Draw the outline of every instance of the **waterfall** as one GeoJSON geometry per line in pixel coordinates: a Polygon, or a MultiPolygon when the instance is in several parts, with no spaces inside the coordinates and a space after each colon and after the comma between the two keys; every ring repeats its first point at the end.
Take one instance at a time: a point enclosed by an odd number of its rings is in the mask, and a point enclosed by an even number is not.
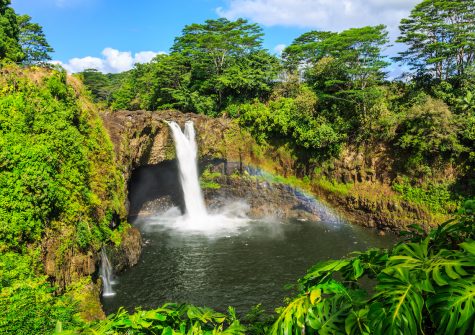
{"type": "Polygon", "coordinates": [[[184,131],[183,133],[178,123],[171,121],[169,125],[172,131],[175,144],[177,157],[179,168],[181,185],[183,191],[187,218],[196,219],[204,218],[208,216],[201,190],[198,177],[197,154],[197,146],[195,138],[195,131],[192,121],[186,121],[184,131]]]}
{"type": "Polygon", "coordinates": [[[249,205],[241,201],[231,201],[223,207],[213,209],[210,214],[206,208],[199,181],[197,154],[198,149],[195,137],[196,137],[194,126],[192,121],[187,121],[183,131],[176,122],[170,121],[168,124],[171,130],[175,144],[181,188],[184,196],[185,210],[183,214],[177,207],[173,207],[149,220],[148,227],[156,225],[189,233],[205,234],[210,237],[221,234],[229,234],[237,231],[249,222],[246,214],[249,210],[249,205]]]}
{"type": "Polygon", "coordinates": [[[104,248],[102,248],[101,253],[101,260],[100,275],[102,279],[103,285],[103,295],[104,297],[116,295],[112,288],[112,284],[114,284],[113,279],[113,273],[111,264],[108,258],[104,248]]]}

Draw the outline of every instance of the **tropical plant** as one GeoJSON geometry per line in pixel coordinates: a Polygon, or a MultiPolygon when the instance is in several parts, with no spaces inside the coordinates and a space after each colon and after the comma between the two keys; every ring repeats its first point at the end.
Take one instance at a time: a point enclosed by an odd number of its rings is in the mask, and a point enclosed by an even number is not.
{"type": "Polygon", "coordinates": [[[473,334],[475,330],[475,247],[473,223],[473,202],[466,202],[462,216],[457,220],[450,221],[427,233],[416,226],[406,236],[408,240],[398,243],[394,248],[387,250],[372,249],[362,253],[353,254],[350,258],[320,263],[310,269],[306,276],[299,281],[300,294],[285,307],[278,310],[279,316],[271,330],[271,334],[426,334],[473,334]]]}
{"type": "Polygon", "coordinates": [[[63,330],[61,322],[57,325],[55,334],[60,335],[84,334],[99,335],[133,334],[148,335],[160,334],[165,335],[219,334],[238,335],[245,334],[245,328],[239,321],[236,316],[234,309],[230,307],[227,315],[220,313],[208,308],[202,308],[191,305],[183,304],[181,305],[168,303],[156,309],[147,311],[137,310],[134,314],[130,314],[122,308],[115,314],[110,315],[106,320],[93,324],[89,324],[80,329],[72,330],[63,330]]]}

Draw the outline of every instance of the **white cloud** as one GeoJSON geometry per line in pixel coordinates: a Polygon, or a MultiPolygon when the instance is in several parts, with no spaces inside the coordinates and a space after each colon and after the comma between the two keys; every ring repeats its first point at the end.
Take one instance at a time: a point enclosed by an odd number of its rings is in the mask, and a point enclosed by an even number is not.
{"type": "Polygon", "coordinates": [[[354,27],[382,24],[387,25],[392,37],[396,34],[400,19],[408,15],[410,11],[421,0],[229,0],[226,8],[217,8],[218,15],[231,19],[235,19],[239,17],[244,17],[266,26],[293,26],[305,28],[338,31],[354,27]]]}
{"type": "Polygon", "coordinates": [[[146,63],[150,62],[153,58],[159,54],[165,54],[165,52],[158,52],[158,53],[151,51],[141,51],[143,52],[136,53],[135,56],[135,62],[138,63],[146,63]]]}
{"type": "Polygon", "coordinates": [[[286,48],[286,45],[284,44],[279,44],[274,47],[274,52],[275,50],[276,54],[280,56],[285,48],[286,48]]]}
{"type": "Polygon", "coordinates": [[[63,66],[68,72],[73,73],[84,71],[86,69],[94,68],[103,73],[116,73],[131,70],[136,63],[146,63],[151,61],[156,55],[165,53],[164,52],[144,51],[133,54],[129,51],[121,51],[111,48],[105,48],[102,52],[103,58],[89,56],[81,58],[72,58],[66,63],[59,61],[53,61],[52,63],[63,66]]]}

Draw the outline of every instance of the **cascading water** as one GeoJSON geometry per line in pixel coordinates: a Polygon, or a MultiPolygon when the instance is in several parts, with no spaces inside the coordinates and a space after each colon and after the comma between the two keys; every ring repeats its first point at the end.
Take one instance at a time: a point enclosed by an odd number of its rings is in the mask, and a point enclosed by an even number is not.
{"type": "Polygon", "coordinates": [[[102,279],[103,285],[103,294],[102,294],[104,297],[116,295],[112,288],[113,283],[114,285],[113,277],[113,273],[111,264],[107,256],[107,254],[103,248],[101,251],[101,260],[100,275],[102,279]]]}
{"type": "Polygon", "coordinates": [[[194,126],[192,121],[187,121],[183,132],[176,122],[172,121],[168,123],[172,131],[176,152],[179,169],[180,181],[184,197],[185,207],[185,214],[181,216],[178,209],[175,207],[157,216],[155,221],[157,225],[165,225],[179,230],[192,231],[214,235],[217,232],[231,232],[244,225],[249,221],[245,213],[249,210],[249,206],[242,202],[232,202],[220,209],[216,213],[209,214],[206,208],[199,182],[197,155],[197,144],[195,138],[195,133],[194,126]]]}
{"type": "Polygon", "coordinates": [[[175,141],[176,151],[179,167],[181,184],[183,191],[186,210],[186,215],[191,218],[197,219],[204,218],[208,215],[205,205],[200,186],[198,177],[197,158],[197,144],[196,144],[194,127],[192,121],[185,122],[185,128],[184,133],[176,122],[170,122],[169,125],[172,130],[174,141],[175,141]]]}

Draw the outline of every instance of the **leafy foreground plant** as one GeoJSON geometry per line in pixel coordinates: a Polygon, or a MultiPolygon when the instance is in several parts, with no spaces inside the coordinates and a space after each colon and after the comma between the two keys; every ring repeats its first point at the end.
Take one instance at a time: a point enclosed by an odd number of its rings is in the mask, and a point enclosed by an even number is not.
{"type": "Polygon", "coordinates": [[[121,308],[117,314],[112,314],[105,320],[95,324],[90,324],[79,330],[75,331],[62,331],[61,323],[58,323],[56,333],[64,335],[71,334],[99,334],[103,335],[126,334],[156,334],[169,335],[192,334],[245,334],[245,329],[237,319],[234,309],[230,307],[227,315],[220,313],[208,308],[201,308],[190,305],[165,304],[161,307],[154,310],[146,311],[139,310],[131,315],[121,308]]]}
{"type": "Polygon", "coordinates": [[[371,249],[365,252],[354,253],[352,258],[323,262],[316,265],[299,282],[300,295],[279,311],[279,317],[270,330],[270,334],[466,334],[475,334],[475,259],[474,222],[473,211],[475,203],[471,201],[466,204],[461,217],[458,221],[449,221],[427,234],[414,225],[412,232],[408,232],[409,241],[398,243],[392,250],[371,249]]]}

